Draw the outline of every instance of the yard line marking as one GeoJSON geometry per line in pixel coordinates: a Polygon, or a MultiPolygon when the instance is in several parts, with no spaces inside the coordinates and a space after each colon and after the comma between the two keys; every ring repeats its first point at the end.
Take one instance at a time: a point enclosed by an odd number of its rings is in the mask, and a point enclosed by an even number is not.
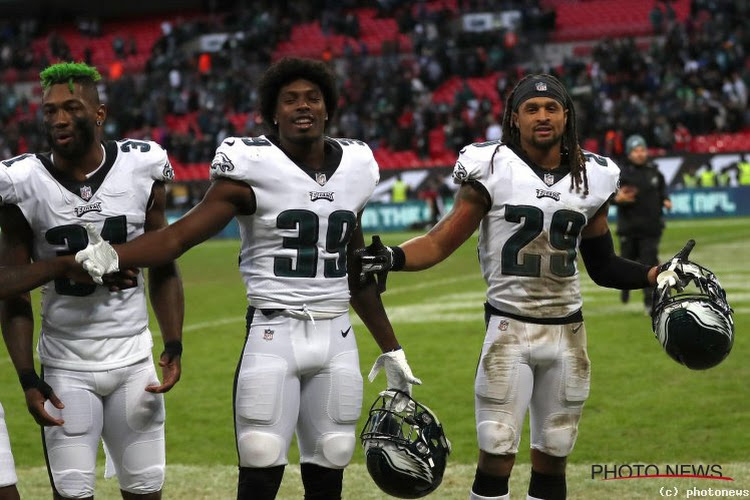
{"type": "MultiPolygon", "coordinates": [[[[450,285],[461,282],[476,280],[481,280],[481,274],[477,273],[471,273],[471,274],[437,280],[428,280],[412,285],[406,285],[388,289],[387,293],[390,295],[413,292],[413,291],[445,285],[450,285]]],[[[484,281],[479,282],[484,286],[484,281]]]]}
{"type": "Polygon", "coordinates": [[[202,322],[198,323],[194,323],[183,327],[183,331],[193,331],[203,329],[207,329],[212,327],[219,326],[227,324],[240,323],[245,321],[245,318],[239,315],[234,315],[236,316],[222,318],[215,320],[202,322]]]}

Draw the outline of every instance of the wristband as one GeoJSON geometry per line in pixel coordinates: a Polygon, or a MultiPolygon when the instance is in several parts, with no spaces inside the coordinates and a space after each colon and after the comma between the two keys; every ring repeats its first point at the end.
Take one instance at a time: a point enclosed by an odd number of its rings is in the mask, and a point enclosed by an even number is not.
{"type": "Polygon", "coordinates": [[[404,268],[405,264],[405,254],[402,248],[398,246],[389,246],[393,256],[393,260],[391,270],[396,271],[400,271],[404,268]]]}
{"type": "Polygon", "coordinates": [[[181,356],[183,349],[182,342],[179,340],[174,340],[164,343],[164,349],[162,355],[166,354],[171,359],[176,356],[181,356]]]}
{"type": "Polygon", "coordinates": [[[21,385],[24,392],[30,389],[39,387],[39,384],[41,380],[37,373],[36,373],[34,369],[24,370],[18,374],[19,380],[21,385]]]}
{"type": "Polygon", "coordinates": [[[394,348],[385,352],[395,352],[401,350],[402,350],[402,346],[399,344],[394,348]]]}

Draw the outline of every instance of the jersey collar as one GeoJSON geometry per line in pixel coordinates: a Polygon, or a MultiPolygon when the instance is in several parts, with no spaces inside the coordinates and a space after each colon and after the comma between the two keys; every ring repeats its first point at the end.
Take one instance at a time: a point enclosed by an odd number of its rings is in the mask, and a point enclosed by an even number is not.
{"type": "Polygon", "coordinates": [[[339,166],[343,155],[343,148],[337,141],[329,137],[324,137],[324,159],[322,169],[313,169],[292,160],[286,152],[281,146],[279,138],[273,134],[265,136],[276,146],[298,167],[306,174],[321,185],[325,184],[335,172],[339,166]]]}
{"type": "Polygon", "coordinates": [[[118,151],[115,141],[107,141],[103,143],[105,158],[103,165],[89,178],[83,181],[79,181],[73,178],[65,171],[55,168],[51,159],[51,152],[41,153],[36,155],[39,160],[53,178],[67,190],[85,201],[90,200],[94,195],[101,185],[114,164],[118,151]]]}
{"type": "Polygon", "coordinates": [[[569,156],[566,152],[561,155],[561,163],[558,168],[551,170],[545,169],[537,164],[525,153],[521,147],[513,144],[507,144],[508,147],[543,181],[549,186],[553,185],[570,173],[569,156]]]}

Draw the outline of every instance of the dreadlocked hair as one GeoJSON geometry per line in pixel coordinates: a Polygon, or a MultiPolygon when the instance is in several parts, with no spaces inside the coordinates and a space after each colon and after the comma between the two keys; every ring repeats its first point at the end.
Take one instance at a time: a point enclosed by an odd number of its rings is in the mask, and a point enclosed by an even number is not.
{"type": "Polygon", "coordinates": [[[512,126],[512,103],[521,83],[529,79],[542,77],[553,81],[560,85],[565,93],[565,107],[568,111],[568,118],[562,138],[561,150],[562,162],[567,160],[571,171],[571,178],[570,191],[580,192],[583,185],[583,195],[589,195],[588,179],[585,166],[586,162],[583,152],[578,142],[575,108],[572,100],[562,84],[556,77],[548,74],[529,74],[520,80],[506,99],[505,107],[502,124],[502,142],[496,148],[490,161],[494,160],[495,154],[501,145],[508,144],[515,146],[520,149],[521,145],[519,128],[512,126]]]}
{"type": "Polygon", "coordinates": [[[63,62],[54,64],[49,66],[39,73],[42,87],[44,91],[48,90],[51,86],[56,84],[67,83],[71,92],[74,90],[73,86],[74,82],[92,86],[102,78],[97,69],[82,62],[63,62]]]}

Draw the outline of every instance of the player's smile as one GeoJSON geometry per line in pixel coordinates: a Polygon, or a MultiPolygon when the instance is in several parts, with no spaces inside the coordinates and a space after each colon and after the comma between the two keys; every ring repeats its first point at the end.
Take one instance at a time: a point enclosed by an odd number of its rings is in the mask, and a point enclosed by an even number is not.
{"type": "Polygon", "coordinates": [[[318,85],[305,79],[297,79],[282,87],[278,95],[276,117],[280,137],[315,137],[322,136],[326,118],[326,107],[322,93],[318,85]]]}
{"type": "Polygon", "coordinates": [[[305,115],[297,118],[293,120],[293,123],[296,128],[300,130],[306,130],[310,129],[314,125],[315,119],[312,115],[305,115]]]}

